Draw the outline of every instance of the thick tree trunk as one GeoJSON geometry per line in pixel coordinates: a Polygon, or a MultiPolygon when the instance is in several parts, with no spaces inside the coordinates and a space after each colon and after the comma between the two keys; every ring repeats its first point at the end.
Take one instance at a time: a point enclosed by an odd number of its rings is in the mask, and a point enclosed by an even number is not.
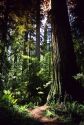
{"type": "Polygon", "coordinates": [[[60,79],[61,87],[62,97],[64,97],[65,92],[66,92],[71,95],[74,99],[78,100],[82,97],[79,96],[83,96],[82,93],[84,91],[78,93],[81,89],[80,85],[77,82],[74,78],[73,76],[77,74],[78,72],[76,61],[76,57],[75,57],[73,45],[70,29],[68,17],[67,7],[66,4],[66,0],[55,0],[57,1],[52,0],[52,15],[53,27],[53,31],[55,38],[55,42],[59,43],[58,44],[59,51],[60,57],[60,63],[59,61],[60,67],[60,79]]]}

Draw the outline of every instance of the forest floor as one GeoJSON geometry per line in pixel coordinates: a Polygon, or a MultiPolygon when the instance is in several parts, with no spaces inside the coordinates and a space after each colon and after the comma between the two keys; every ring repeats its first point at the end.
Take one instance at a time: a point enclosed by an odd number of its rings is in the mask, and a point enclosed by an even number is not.
{"type": "Polygon", "coordinates": [[[45,116],[44,115],[44,111],[49,107],[46,105],[42,105],[44,106],[40,106],[34,109],[30,110],[29,111],[34,119],[35,119],[41,122],[45,125],[59,125],[55,123],[59,122],[58,121],[58,119],[56,118],[49,118],[45,116]]]}
{"type": "Polygon", "coordinates": [[[76,125],[74,124],[70,124],[72,123],[68,124],[70,123],[66,124],[62,121],[59,121],[61,120],[57,117],[53,118],[48,118],[48,117],[44,115],[44,113],[48,107],[47,105],[43,105],[43,106],[36,107],[35,109],[29,110],[30,113],[32,118],[34,118],[34,119],[39,121],[43,123],[43,125],[76,125]]]}

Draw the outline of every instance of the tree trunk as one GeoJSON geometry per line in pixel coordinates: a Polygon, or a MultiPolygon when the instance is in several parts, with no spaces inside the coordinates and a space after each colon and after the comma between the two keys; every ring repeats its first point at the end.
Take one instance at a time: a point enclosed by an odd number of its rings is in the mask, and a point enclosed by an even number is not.
{"type": "Polygon", "coordinates": [[[45,24],[44,31],[44,45],[43,47],[44,51],[44,55],[47,51],[47,24],[45,24]]]}
{"type": "Polygon", "coordinates": [[[40,0],[37,1],[37,6],[36,19],[36,56],[38,59],[39,61],[40,59],[40,0]]]}
{"type": "MultiPolygon", "coordinates": [[[[28,36],[28,32],[26,30],[25,32],[24,40],[24,44],[23,47],[24,45],[23,51],[23,55],[27,56],[28,54],[26,49],[27,49],[28,36]]],[[[28,59],[23,59],[23,60],[22,73],[24,74],[25,69],[28,67],[27,60],[28,59]]],[[[29,49],[29,48],[28,47],[28,49],[29,49]]]]}
{"type": "MultiPolygon", "coordinates": [[[[52,18],[53,26],[52,28],[55,39],[55,42],[58,43],[58,46],[60,58],[60,63],[59,61],[60,69],[59,67],[61,88],[62,96],[62,102],[64,98],[63,99],[65,92],[66,92],[71,95],[74,99],[79,100],[80,100],[80,96],[83,96],[82,93],[84,91],[80,92],[81,88],[79,84],[74,78],[73,76],[77,74],[78,72],[78,70],[76,62],[76,57],[74,53],[74,51],[72,39],[71,35],[69,22],[67,8],[66,4],[66,0],[55,0],[57,1],[52,0],[51,5],[52,3],[52,18]],[[79,95],[78,93],[79,90],[79,95]],[[75,87],[75,91],[74,89],[75,87]]],[[[56,72],[58,72],[57,70],[56,72]]]]}
{"type": "MultiPolygon", "coordinates": [[[[6,80],[7,70],[6,61],[7,61],[5,49],[7,45],[7,28],[8,16],[8,12],[9,14],[8,9],[7,2],[6,1],[2,1],[1,3],[0,1],[0,6],[1,10],[0,15],[0,40],[1,38],[0,45],[0,82],[1,86],[4,86],[4,84],[6,80]],[[2,78],[4,75],[4,80],[2,80],[2,78]]],[[[0,88],[4,88],[2,87],[0,87],[0,88]]]]}

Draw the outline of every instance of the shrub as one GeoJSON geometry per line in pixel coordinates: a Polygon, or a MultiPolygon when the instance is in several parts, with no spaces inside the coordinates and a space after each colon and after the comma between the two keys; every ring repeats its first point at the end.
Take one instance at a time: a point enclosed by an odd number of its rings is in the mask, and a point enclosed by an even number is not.
{"type": "Polygon", "coordinates": [[[9,90],[3,90],[3,94],[1,98],[0,99],[0,105],[4,106],[5,107],[11,107],[16,104],[17,104],[17,99],[15,99],[13,93],[9,90]]]}
{"type": "Polygon", "coordinates": [[[84,120],[84,105],[83,104],[79,104],[76,102],[68,102],[66,105],[67,110],[70,115],[72,119],[80,120],[84,120]]]}

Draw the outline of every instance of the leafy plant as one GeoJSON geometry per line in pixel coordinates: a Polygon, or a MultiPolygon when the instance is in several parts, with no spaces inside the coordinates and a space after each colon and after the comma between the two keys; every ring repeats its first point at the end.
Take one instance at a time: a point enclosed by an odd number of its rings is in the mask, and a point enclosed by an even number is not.
{"type": "Polygon", "coordinates": [[[17,114],[22,116],[25,117],[30,115],[28,111],[28,105],[18,105],[17,102],[17,98],[16,100],[13,94],[10,90],[4,90],[3,93],[3,95],[1,95],[0,102],[0,108],[4,109],[4,111],[7,110],[7,112],[11,112],[11,115],[16,115],[14,114],[18,115],[17,114]]]}
{"type": "Polygon", "coordinates": [[[66,105],[67,110],[70,115],[72,118],[76,118],[83,119],[84,121],[84,105],[83,104],[79,104],[76,102],[68,102],[66,105]]]}
{"type": "Polygon", "coordinates": [[[9,90],[3,90],[3,94],[0,100],[0,104],[6,107],[10,107],[16,104],[17,104],[17,99],[15,99],[13,93],[9,90]]]}
{"type": "Polygon", "coordinates": [[[31,109],[35,107],[35,104],[31,102],[30,101],[27,105],[27,108],[30,109],[31,107],[31,109]]]}
{"type": "Polygon", "coordinates": [[[24,116],[27,117],[25,116],[30,116],[30,113],[28,111],[28,106],[26,105],[22,106],[24,105],[14,105],[12,109],[15,113],[17,112],[18,113],[24,117],[24,116]]]}
{"type": "Polygon", "coordinates": [[[44,114],[45,116],[51,118],[56,117],[56,116],[55,112],[48,109],[44,112],[44,114]]]}
{"type": "Polygon", "coordinates": [[[84,74],[83,73],[79,73],[75,76],[73,77],[77,80],[82,79],[84,79],[84,74]]]}
{"type": "Polygon", "coordinates": [[[79,80],[83,88],[84,86],[84,74],[83,73],[79,73],[77,74],[73,77],[77,80],[79,80]]]}

